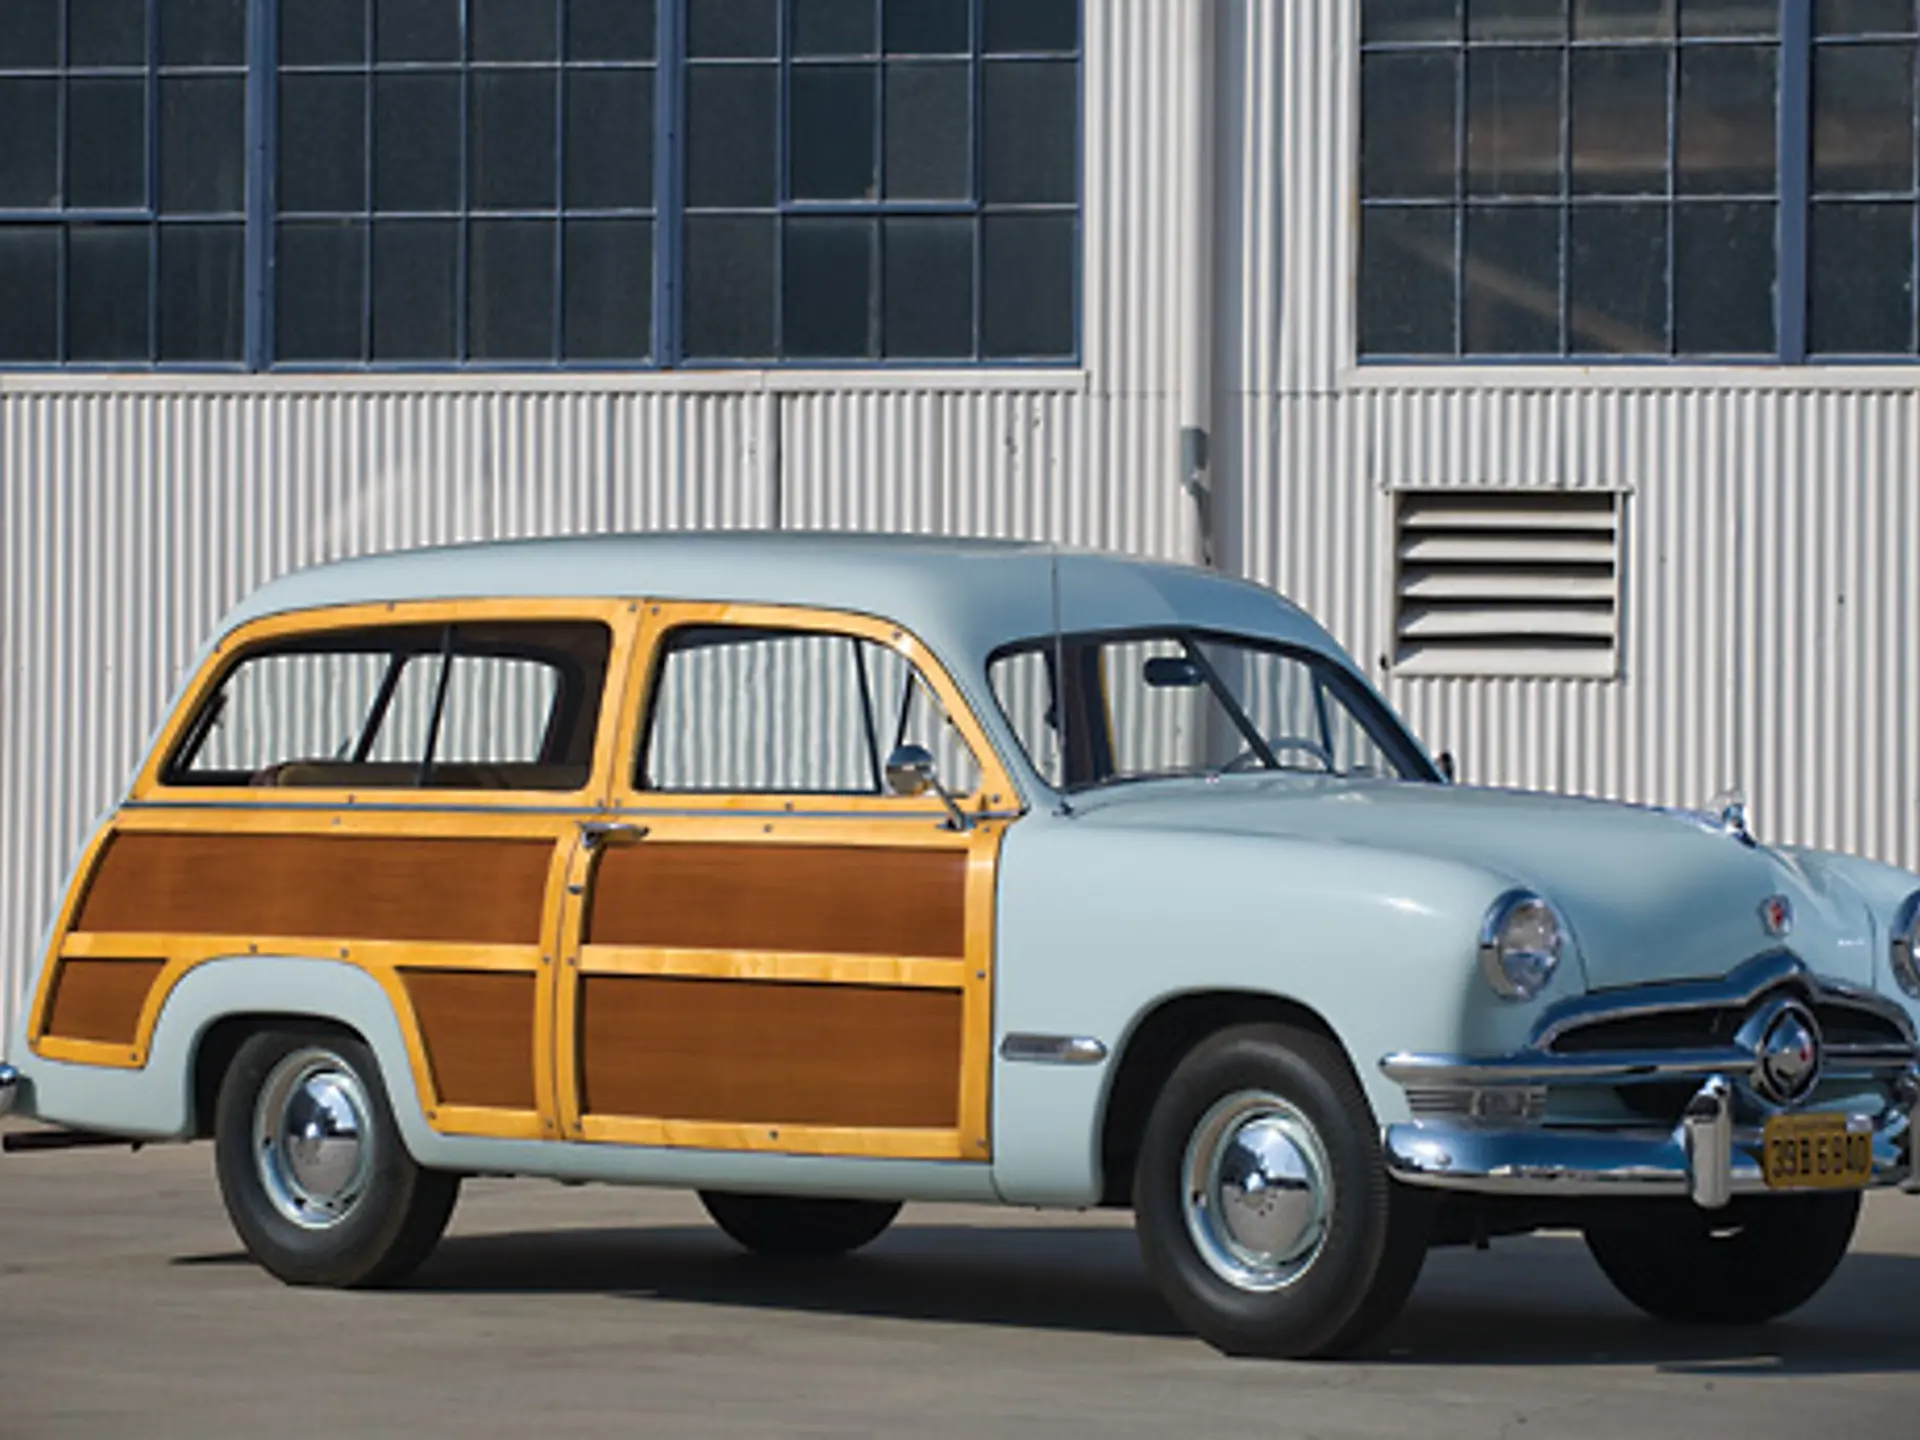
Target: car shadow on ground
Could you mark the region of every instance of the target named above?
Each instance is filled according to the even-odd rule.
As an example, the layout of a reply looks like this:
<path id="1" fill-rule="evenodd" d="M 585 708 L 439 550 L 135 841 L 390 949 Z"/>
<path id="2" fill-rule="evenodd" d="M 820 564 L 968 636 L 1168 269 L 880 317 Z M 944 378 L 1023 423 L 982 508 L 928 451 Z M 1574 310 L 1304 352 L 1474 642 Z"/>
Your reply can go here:
<path id="1" fill-rule="evenodd" d="M 406 1287 L 414 1294 L 583 1293 L 660 1302 L 1154 1337 L 1185 1337 L 1149 1282 L 1131 1232 L 1122 1227 L 908 1224 L 856 1255 L 831 1261 L 777 1262 L 746 1255 L 710 1228 L 683 1226 L 500 1232 L 450 1236 Z M 1576 1237 L 1552 1235 L 1498 1242 L 1487 1252 L 1435 1251 L 1405 1312 L 1372 1349 L 1370 1363 L 1472 1365 L 1623 1365 L 1709 1377 L 1920 1372 L 1920 1257 L 1855 1253 L 1817 1299 L 1793 1317 L 1761 1327 L 1677 1327 L 1652 1321 L 1615 1296 Z M 228 1256 L 199 1256 L 175 1263 L 219 1263 Z"/>

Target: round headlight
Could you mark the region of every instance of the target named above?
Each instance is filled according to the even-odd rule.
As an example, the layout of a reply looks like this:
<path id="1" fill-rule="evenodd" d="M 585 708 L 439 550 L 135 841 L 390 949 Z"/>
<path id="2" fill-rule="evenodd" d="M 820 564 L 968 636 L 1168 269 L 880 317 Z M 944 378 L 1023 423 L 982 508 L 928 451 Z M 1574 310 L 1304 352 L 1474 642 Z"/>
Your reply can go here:
<path id="1" fill-rule="evenodd" d="M 1489 910 L 1482 929 L 1479 954 L 1484 977 L 1491 988 L 1505 1000 L 1530 1000 L 1544 989 L 1559 965 L 1566 943 L 1566 931 L 1556 911 L 1546 900 L 1526 890 L 1512 890 L 1501 896 Z"/>
<path id="2" fill-rule="evenodd" d="M 1891 937 L 1891 969 L 1900 987 L 1910 996 L 1920 1000 L 1920 891 L 1907 898 L 1897 913 Z"/>

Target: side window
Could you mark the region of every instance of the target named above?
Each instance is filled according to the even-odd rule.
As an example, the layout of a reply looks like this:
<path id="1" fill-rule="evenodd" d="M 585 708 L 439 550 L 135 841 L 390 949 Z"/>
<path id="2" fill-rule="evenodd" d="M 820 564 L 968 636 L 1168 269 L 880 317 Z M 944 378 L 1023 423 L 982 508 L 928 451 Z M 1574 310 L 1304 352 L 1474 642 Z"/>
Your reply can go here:
<path id="1" fill-rule="evenodd" d="M 589 622 L 397 626 L 306 636 L 265 646 L 243 656 L 195 716 L 163 775 L 174 786 L 230 786 L 575 790 L 587 785 L 611 642 L 606 626 Z"/>
<path id="2" fill-rule="evenodd" d="M 671 634 L 660 662 L 636 782 L 639 788 L 663 791 L 865 795 L 885 794 L 885 758 L 901 743 L 922 744 L 934 754 L 942 784 L 958 795 L 978 790 L 980 777 L 976 759 L 924 677 L 895 651 L 850 635 L 727 627 L 686 627 Z"/>

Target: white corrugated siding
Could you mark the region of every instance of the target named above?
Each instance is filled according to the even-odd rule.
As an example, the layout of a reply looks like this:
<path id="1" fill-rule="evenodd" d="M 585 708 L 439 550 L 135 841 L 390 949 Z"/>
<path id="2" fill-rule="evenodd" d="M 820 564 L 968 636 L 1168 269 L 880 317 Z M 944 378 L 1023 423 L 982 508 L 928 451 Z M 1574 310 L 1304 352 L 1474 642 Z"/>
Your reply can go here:
<path id="1" fill-rule="evenodd" d="M 1356 0 L 1220 0 L 1215 452 L 1224 563 L 1280 586 L 1326 620 L 1434 746 L 1454 749 L 1468 778 L 1691 803 L 1732 782 L 1748 787 L 1761 832 L 1920 864 L 1920 762 L 1909 722 L 1920 677 L 1920 596 L 1908 538 L 1920 531 L 1920 399 L 1901 371 L 1793 390 L 1765 372 L 1576 375 L 1446 371 L 1354 374 L 1351 306 Z M 16 984 L 73 851 L 124 779 L 192 652 L 221 611 L 264 578 L 322 559 L 431 541 L 581 530 L 766 525 L 1037 536 L 1179 558 L 1192 552 L 1192 511 L 1176 487 L 1180 310 L 1189 239 L 1182 207 L 1186 65 L 1181 7 L 1162 0 L 1088 0 L 1082 374 L 758 376 L 511 381 L 0 381 L 0 644 L 0 947 Z M 1388 487 L 1592 486 L 1625 490 L 1620 680 L 1396 680 L 1379 665 L 1389 637 Z M 0 1024 L 10 1017 L 16 985 L 3 984 Z"/>

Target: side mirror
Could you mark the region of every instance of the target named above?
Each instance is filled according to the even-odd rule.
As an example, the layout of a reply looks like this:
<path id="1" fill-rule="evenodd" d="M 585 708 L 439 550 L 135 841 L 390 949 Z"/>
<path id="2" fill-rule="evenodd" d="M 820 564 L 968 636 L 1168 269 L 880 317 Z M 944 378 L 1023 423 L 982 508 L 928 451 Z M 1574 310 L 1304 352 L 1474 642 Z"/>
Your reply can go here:
<path id="1" fill-rule="evenodd" d="M 1455 759 L 1451 751 L 1442 751 L 1437 758 L 1437 767 L 1446 783 L 1451 784 L 1456 783 L 1456 766 Z"/>
<path id="2" fill-rule="evenodd" d="M 937 786 L 935 759 L 924 746 L 909 743 L 898 746 L 889 756 L 885 765 L 885 777 L 888 787 L 893 794 L 904 797 L 918 797 Z"/>

